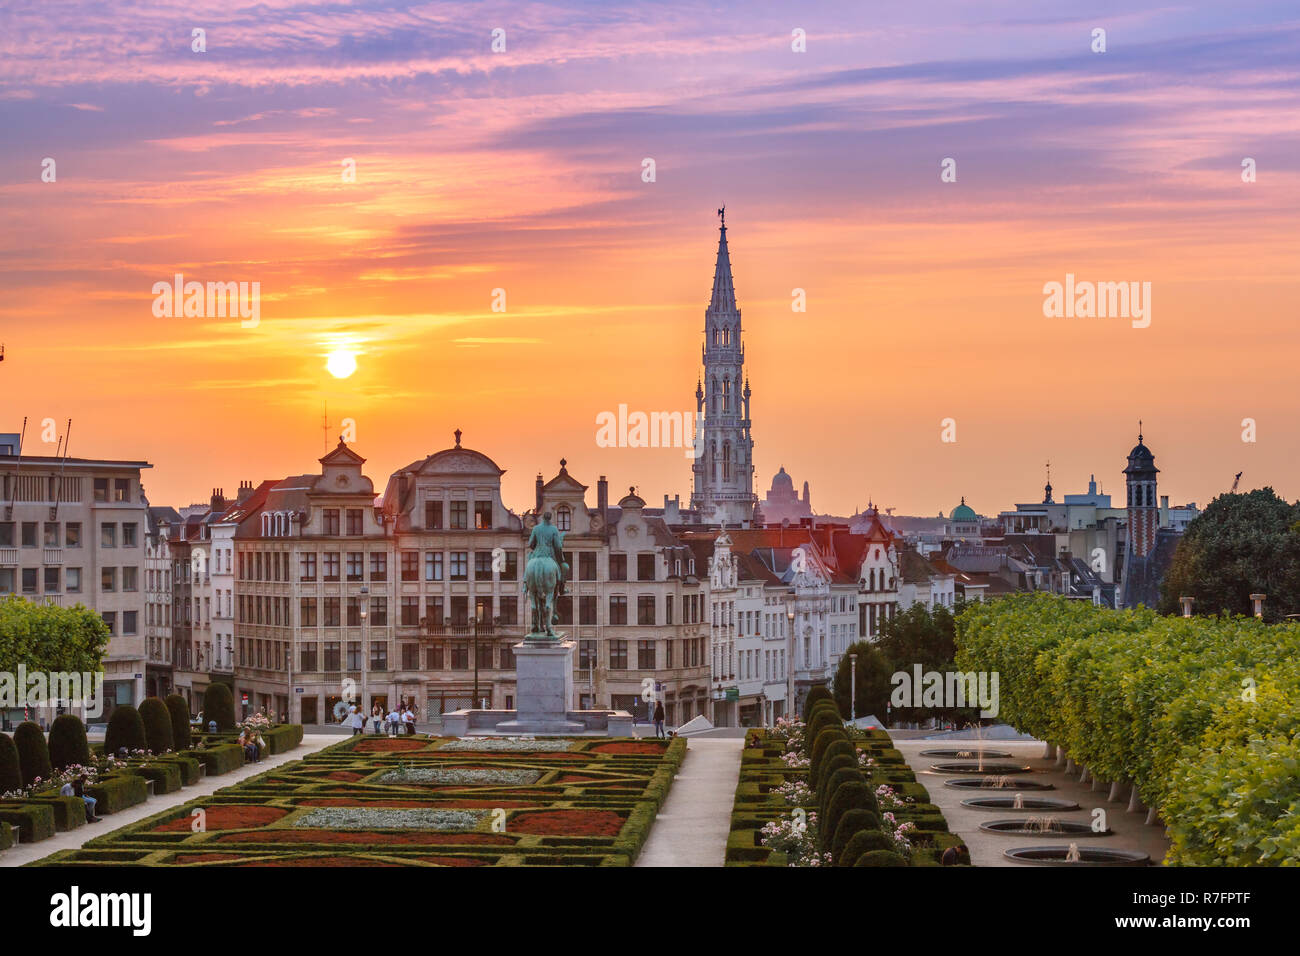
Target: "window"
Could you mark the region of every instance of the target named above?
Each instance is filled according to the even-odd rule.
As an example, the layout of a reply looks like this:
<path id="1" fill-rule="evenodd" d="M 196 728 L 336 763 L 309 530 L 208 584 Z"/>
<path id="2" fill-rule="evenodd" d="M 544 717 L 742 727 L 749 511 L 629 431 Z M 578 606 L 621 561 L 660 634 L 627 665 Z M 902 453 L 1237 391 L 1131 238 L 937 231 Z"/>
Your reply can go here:
<path id="1" fill-rule="evenodd" d="M 21 568 L 21 576 L 22 592 L 26 594 L 35 594 L 37 591 L 38 569 L 33 567 L 31 568 Z"/>
<path id="2" fill-rule="evenodd" d="M 627 579 L 627 555 L 619 553 L 611 553 L 609 556 L 609 580 L 614 581 L 623 581 Z"/>
<path id="3" fill-rule="evenodd" d="M 452 626 L 465 626 L 469 623 L 468 610 L 468 600 L 466 596 L 453 596 L 451 599 L 451 612 L 450 617 Z"/>
<path id="4" fill-rule="evenodd" d="M 454 670 L 465 670 L 469 669 L 469 655 L 468 644 L 464 642 L 459 642 L 451 644 L 451 668 Z"/>
<path id="5" fill-rule="evenodd" d="M 49 548 L 55 548 L 59 546 L 59 522 L 45 522 L 44 527 L 43 546 Z"/>
<path id="6" fill-rule="evenodd" d="M 500 597 L 500 623 L 503 625 L 514 625 L 518 623 L 518 597 Z"/>
<path id="7" fill-rule="evenodd" d="M 388 666 L 388 662 L 387 655 L 388 645 L 386 641 L 372 641 L 370 645 L 370 668 L 374 670 L 387 670 Z"/>
<path id="8" fill-rule="evenodd" d="M 611 595 L 609 599 L 609 624 L 614 625 L 625 625 L 627 622 L 627 597 L 623 595 Z"/>
<path id="9" fill-rule="evenodd" d="M 512 646 L 508 643 L 501 645 L 500 669 L 505 670 L 514 670 L 516 667 L 515 657 Z M 507 696 L 507 704 L 506 709 L 513 709 L 510 702 L 511 698 Z"/>
<path id="10" fill-rule="evenodd" d="M 592 581 L 596 580 L 596 552 L 580 552 L 578 556 L 578 579 L 584 581 Z"/>
<path id="11" fill-rule="evenodd" d="M 518 552 L 511 550 L 505 552 L 505 567 L 500 576 L 500 579 L 506 581 L 513 581 L 517 580 L 518 572 Z"/>
<path id="12" fill-rule="evenodd" d="M 109 499 L 109 480 L 106 478 L 95 478 L 93 483 L 94 491 L 94 502 L 107 502 Z"/>
<path id="13" fill-rule="evenodd" d="M 425 525 L 426 529 L 442 529 L 443 525 L 443 513 L 441 501 L 425 501 Z"/>
<path id="14" fill-rule="evenodd" d="M 466 530 L 468 526 L 467 522 L 468 516 L 468 502 L 464 501 L 452 501 L 450 507 L 450 528 L 453 530 Z"/>
<path id="15" fill-rule="evenodd" d="M 323 598 L 323 624 L 327 627 L 336 627 L 340 626 L 341 620 L 341 604 L 339 596 L 331 596 Z"/>
<path id="16" fill-rule="evenodd" d="M 442 670 L 444 667 L 444 650 L 441 645 L 429 646 L 426 652 L 426 669 L 433 670 Z"/>
<path id="17" fill-rule="evenodd" d="M 474 517 L 475 521 L 474 528 L 481 530 L 492 529 L 493 511 L 493 506 L 491 501 L 483 502 L 476 501 L 474 505 Z"/>
<path id="18" fill-rule="evenodd" d="M 624 640 L 612 640 L 609 642 L 610 654 L 609 670 L 624 670 L 628 669 L 628 642 Z"/>
<path id="19" fill-rule="evenodd" d="M 14 547 L 14 522 L 0 522 L 0 547 Z"/>
<path id="20" fill-rule="evenodd" d="M 138 590 L 138 567 L 123 567 L 121 583 L 123 591 L 133 592 Z"/>
<path id="21" fill-rule="evenodd" d="M 476 551 L 474 554 L 474 576 L 475 580 L 491 580 L 492 576 L 492 551 Z"/>
<path id="22" fill-rule="evenodd" d="M 124 502 L 129 501 L 130 479 L 122 478 L 118 478 L 114 480 L 114 501 L 119 502 Z"/>
<path id="23" fill-rule="evenodd" d="M 0 568 L 0 594 L 10 594 L 14 592 L 15 582 L 15 573 L 13 568 Z"/>
<path id="24" fill-rule="evenodd" d="M 58 593 L 60 589 L 60 567 L 44 567 L 44 576 L 43 589 L 46 594 Z"/>
<path id="25" fill-rule="evenodd" d="M 593 625 L 597 624 L 597 598 L 593 595 L 583 595 L 579 597 L 579 625 Z"/>
<path id="26" fill-rule="evenodd" d="M 429 551 L 425 553 L 425 581 L 439 581 L 443 580 L 443 556 L 442 552 Z"/>
<path id="27" fill-rule="evenodd" d="M 384 596 L 372 596 L 370 599 L 370 620 L 371 626 L 378 627 L 387 626 L 387 598 Z"/>
<path id="28" fill-rule="evenodd" d="M 340 533 L 340 514 L 339 509 L 323 509 L 323 534 L 330 536 L 338 536 Z"/>
<path id="29" fill-rule="evenodd" d="M 401 664 L 402 671 L 411 671 L 419 669 L 419 645 L 414 643 L 400 644 Z"/>
<path id="30" fill-rule="evenodd" d="M 653 552 L 646 554 L 639 554 L 637 557 L 637 579 L 640 581 L 651 581 L 655 580 L 656 574 L 655 563 L 656 565 L 656 556 Z"/>
<path id="31" fill-rule="evenodd" d="M 460 551 L 459 552 L 453 551 L 450 556 L 450 580 L 455 581 L 464 581 L 468 580 L 468 552 Z"/>
<path id="32" fill-rule="evenodd" d="M 304 672 L 314 672 L 317 668 L 317 644 L 313 642 L 300 645 L 300 670 Z"/>
<path id="33" fill-rule="evenodd" d="M 305 552 L 300 555 L 300 581 L 315 581 L 317 577 L 317 555 L 313 552 Z M 245 554 L 240 555 L 242 565 Z"/>
<path id="34" fill-rule="evenodd" d="M 670 594 L 665 596 L 665 625 L 671 625 L 674 623 L 674 596 Z"/>
<path id="35" fill-rule="evenodd" d="M 493 617 L 492 610 L 492 602 L 493 600 L 491 596 L 476 596 L 474 600 L 475 608 L 475 620 L 484 623 L 490 623 Z"/>
<path id="36" fill-rule="evenodd" d="M 110 634 L 116 634 L 116 612 L 104 612 L 101 616 L 108 628 Z"/>
<path id="37" fill-rule="evenodd" d="M 401 566 L 400 573 L 402 581 L 417 581 L 419 572 L 419 552 L 415 551 L 401 551 Z"/>
<path id="38" fill-rule="evenodd" d="M 387 552 L 370 552 L 370 580 L 373 582 L 383 582 L 387 580 Z"/>
<path id="39" fill-rule="evenodd" d="M 317 602 L 315 598 L 309 597 L 304 597 L 300 599 L 300 614 L 299 621 L 301 627 L 317 627 Z M 314 668 L 305 668 L 303 669 L 314 670 Z"/>
<path id="40" fill-rule="evenodd" d="M 134 610 L 128 610 L 123 612 L 122 631 L 122 635 L 134 635 L 138 633 L 138 611 Z"/>
<path id="41" fill-rule="evenodd" d="M 655 625 L 655 615 L 656 601 L 654 595 L 639 595 L 637 599 L 637 621 L 638 625 Z"/>
<path id="42" fill-rule="evenodd" d="M 361 624 L 360 605 L 360 597 L 355 595 L 351 595 L 347 597 L 346 610 L 346 616 L 347 626 L 352 627 L 359 627 Z"/>
<path id="43" fill-rule="evenodd" d="M 346 556 L 347 572 L 347 580 L 350 582 L 359 582 L 364 580 L 364 555 L 360 552 L 348 552 Z"/>
<path id="44" fill-rule="evenodd" d="M 324 653 L 323 651 L 324 663 L 323 670 L 327 672 L 336 672 L 341 670 L 341 644 L 337 641 L 328 641 L 324 643 Z"/>
<path id="45" fill-rule="evenodd" d="M 489 641 L 480 641 L 477 648 L 478 666 L 480 670 L 489 670 L 494 669 L 494 652 L 493 644 Z"/>
<path id="46" fill-rule="evenodd" d="M 585 639 L 579 641 L 579 658 L 578 665 L 580 669 L 587 670 L 594 668 L 596 666 L 597 654 L 597 642 L 594 640 Z"/>
<path id="47" fill-rule="evenodd" d="M 558 530 L 567 532 L 571 530 L 572 522 L 572 513 L 570 508 L 566 505 L 561 504 L 556 511 L 556 526 Z"/>
<path id="48" fill-rule="evenodd" d="M 573 599 L 571 595 L 566 594 L 557 599 L 555 609 L 561 625 L 569 626 L 573 624 Z"/>
<path id="49" fill-rule="evenodd" d="M 654 670 L 656 667 L 656 642 L 652 640 L 638 640 L 637 655 L 638 669 L 645 670 Z"/>
<path id="50" fill-rule="evenodd" d="M 419 626 L 419 596 L 404 596 L 401 598 L 400 613 L 400 624 L 403 626 Z"/>
<path id="51" fill-rule="evenodd" d="M 362 650 L 362 646 L 360 641 L 348 641 L 346 647 L 346 669 L 350 671 L 361 670 Z"/>
<path id="52" fill-rule="evenodd" d="M 67 591 L 71 593 L 77 593 L 81 591 L 82 570 L 79 568 L 65 568 L 65 586 Z"/>
<path id="53" fill-rule="evenodd" d="M 101 571 L 101 592 L 116 592 L 117 568 L 103 568 Z"/>
<path id="54" fill-rule="evenodd" d="M 21 543 L 23 548 L 35 548 L 37 545 L 37 522 L 23 522 L 21 526 Z"/>
<path id="55" fill-rule="evenodd" d="M 323 555 L 323 560 L 324 582 L 338 582 L 340 579 L 340 554 L 337 552 L 325 552 Z"/>
<path id="56" fill-rule="evenodd" d="M 353 536 L 364 535 L 363 509 L 347 509 L 346 514 L 346 534 Z"/>
<path id="57" fill-rule="evenodd" d="M 128 548 L 133 548 L 138 546 L 138 537 L 137 539 L 138 525 L 135 523 L 122 523 L 122 546 Z"/>
<path id="58" fill-rule="evenodd" d="M 443 626 L 445 617 L 444 610 L 444 604 L 442 596 L 432 596 L 426 598 L 425 609 L 426 618 L 430 624 L 439 627 Z"/>

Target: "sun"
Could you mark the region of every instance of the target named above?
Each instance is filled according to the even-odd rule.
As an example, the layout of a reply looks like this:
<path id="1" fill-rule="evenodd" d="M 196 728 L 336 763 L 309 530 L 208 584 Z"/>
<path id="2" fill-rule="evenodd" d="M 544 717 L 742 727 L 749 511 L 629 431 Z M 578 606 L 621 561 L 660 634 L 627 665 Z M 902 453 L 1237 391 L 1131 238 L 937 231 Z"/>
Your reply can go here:
<path id="1" fill-rule="evenodd" d="M 326 367 L 330 374 L 337 378 L 342 379 L 351 376 L 357 369 L 356 353 L 346 349 L 336 349 L 328 354 Z"/>

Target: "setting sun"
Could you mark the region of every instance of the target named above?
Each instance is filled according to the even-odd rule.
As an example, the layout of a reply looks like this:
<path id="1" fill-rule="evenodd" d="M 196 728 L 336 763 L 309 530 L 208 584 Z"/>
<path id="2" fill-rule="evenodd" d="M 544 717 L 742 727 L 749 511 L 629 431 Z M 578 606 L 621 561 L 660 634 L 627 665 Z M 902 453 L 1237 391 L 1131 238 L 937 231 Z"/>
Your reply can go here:
<path id="1" fill-rule="evenodd" d="M 329 353 L 326 364 L 327 370 L 336 378 L 342 379 L 351 376 L 357 369 L 356 353 L 349 350 L 339 349 Z"/>

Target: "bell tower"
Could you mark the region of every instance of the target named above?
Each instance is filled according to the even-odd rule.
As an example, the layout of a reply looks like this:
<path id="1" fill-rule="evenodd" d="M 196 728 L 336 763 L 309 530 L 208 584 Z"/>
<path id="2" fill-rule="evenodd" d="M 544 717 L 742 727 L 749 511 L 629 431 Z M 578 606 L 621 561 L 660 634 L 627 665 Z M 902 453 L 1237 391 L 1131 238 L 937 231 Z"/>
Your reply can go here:
<path id="1" fill-rule="evenodd" d="M 1128 553 L 1135 557 L 1144 557 L 1150 554 L 1154 547 L 1159 520 L 1157 489 L 1157 475 L 1159 471 L 1154 464 L 1154 456 L 1148 447 L 1144 445 L 1140 422 L 1138 443 L 1128 455 L 1128 465 L 1124 470 L 1127 490 Z"/>

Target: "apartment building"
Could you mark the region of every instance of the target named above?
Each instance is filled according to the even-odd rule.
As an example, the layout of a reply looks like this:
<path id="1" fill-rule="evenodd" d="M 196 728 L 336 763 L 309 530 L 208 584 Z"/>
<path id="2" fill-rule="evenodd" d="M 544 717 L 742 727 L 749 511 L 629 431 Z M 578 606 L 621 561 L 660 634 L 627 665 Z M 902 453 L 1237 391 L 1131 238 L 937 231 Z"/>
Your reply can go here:
<path id="1" fill-rule="evenodd" d="M 112 633 L 104 660 L 105 715 L 117 704 L 137 704 L 145 694 L 145 535 L 149 526 L 148 507 L 141 483 L 141 471 L 153 467 L 147 462 L 20 455 L 19 449 L 10 447 L 11 454 L 0 455 L 0 597 L 17 593 L 30 600 L 70 606 L 79 603 L 100 613 Z"/>

